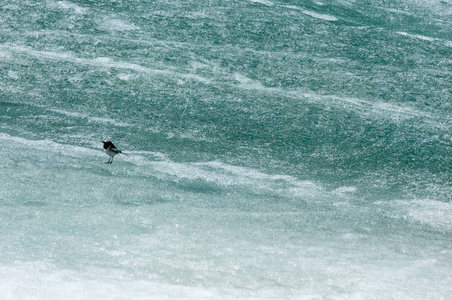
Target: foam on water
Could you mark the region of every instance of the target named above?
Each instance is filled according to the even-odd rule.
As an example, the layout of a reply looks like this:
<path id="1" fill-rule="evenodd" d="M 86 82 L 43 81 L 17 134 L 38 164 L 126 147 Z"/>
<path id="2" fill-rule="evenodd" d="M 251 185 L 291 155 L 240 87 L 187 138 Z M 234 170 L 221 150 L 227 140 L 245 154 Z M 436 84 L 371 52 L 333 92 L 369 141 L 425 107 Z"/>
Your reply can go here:
<path id="1" fill-rule="evenodd" d="M 397 217 L 407 218 L 424 223 L 436 228 L 448 231 L 452 231 L 452 215 L 451 213 L 452 207 L 451 203 L 426 199 L 413 199 L 408 201 L 402 200 L 392 201 L 389 206 L 396 207 L 400 213 Z M 387 204 L 379 202 L 380 205 L 387 205 Z"/>
<path id="2" fill-rule="evenodd" d="M 248 0 L 253 3 L 257 3 L 262 4 L 268 6 L 272 6 L 274 5 L 271 1 L 263 0 Z"/>
<path id="3" fill-rule="evenodd" d="M 139 27 L 132 24 L 119 19 L 115 19 L 107 18 L 101 23 L 100 27 L 103 28 L 113 31 L 120 31 L 118 32 L 124 31 L 128 31 L 137 30 L 141 29 Z"/>
<path id="4" fill-rule="evenodd" d="M 0 139 L 2 139 L 4 143 L 10 143 L 15 142 L 26 146 L 30 148 L 31 152 L 36 151 L 50 151 L 62 153 L 69 156 L 74 155 L 82 156 L 85 155 L 92 155 L 99 152 L 92 149 L 86 149 L 88 148 L 72 145 L 65 145 L 48 140 L 31 140 L 19 137 L 11 136 L 7 134 L 0 133 Z"/>
<path id="5" fill-rule="evenodd" d="M 327 21 L 337 21 L 338 19 L 336 17 L 328 15 L 318 13 L 307 10 L 304 10 L 299 7 L 290 5 L 286 5 L 282 7 L 284 7 L 295 10 L 299 11 L 304 14 L 312 17 L 315 18 Z"/>
<path id="6" fill-rule="evenodd" d="M 0 299 L 357 299 L 445 299 L 452 293 L 450 152 L 452 144 L 450 133 L 450 14 L 439 1 L 329 1 L 281 2 L 260 0 L 240 1 L 119 1 L 101 2 L 12 0 L 2 6 L 0 50 L 0 234 Z M 109 165 L 100 140 L 110 139 L 129 156 L 119 155 Z"/>
<path id="7" fill-rule="evenodd" d="M 57 1 L 55 2 L 51 1 L 47 1 L 47 6 L 51 8 L 60 8 L 64 10 L 67 10 L 76 14 L 80 14 L 82 15 L 88 13 L 88 9 L 85 7 L 79 6 L 76 4 L 72 2 L 68 1 Z"/>
<path id="8" fill-rule="evenodd" d="M 58 60 L 66 61 L 72 63 L 92 66 L 97 67 L 129 70 L 149 75 L 158 76 L 180 77 L 186 79 L 191 79 L 207 83 L 209 82 L 209 80 L 198 75 L 194 74 L 186 74 L 165 70 L 154 69 L 146 67 L 133 63 L 115 60 L 109 57 L 99 57 L 92 59 L 82 58 L 78 57 L 72 53 L 68 52 L 40 51 L 28 47 L 6 44 L 0 45 L 0 49 L 29 56 L 43 59 Z"/>
<path id="9" fill-rule="evenodd" d="M 291 191 L 298 190 L 303 191 L 301 195 L 314 194 L 321 193 L 322 189 L 313 183 L 300 181 L 293 177 L 285 175 L 271 175 L 247 168 L 234 166 L 219 162 L 193 163 L 179 163 L 168 160 L 164 154 L 146 151 L 125 151 L 131 156 L 122 156 L 120 160 L 137 165 L 126 173 L 130 176 L 134 174 L 142 176 L 158 178 L 178 182 L 188 179 L 194 182 L 193 188 L 197 185 L 201 186 L 210 182 L 222 187 L 234 188 L 236 187 L 245 188 L 256 193 L 273 193 L 278 194 L 285 193 L 284 190 Z M 48 140 L 30 140 L 1 133 L 0 139 L 9 144 L 16 143 L 31 150 L 31 156 L 43 156 L 39 160 L 43 162 L 53 156 L 73 157 L 78 159 L 92 161 L 93 156 L 100 161 L 99 157 L 104 155 L 100 149 L 96 149 L 72 145 L 58 143 Z M 89 146 L 96 147 L 101 143 L 93 143 Z M 77 165 L 83 168 L 80 161 Z M 90 162 L 87 167 L 91 166 L 93 162 Z M 156 162 L 154 158 L 160 158 Z"/>
<path id="10" fill-rule="evenodd" d="M 96 117 L 92 117 L 86 114 L 77 112 L 73 112 L 59 109 L 50 109 L 52 108 L 46 110 L 50 111 L 65 115 L 69 117 L 78 118 L 88 119 L 89 121 L 102 123 L 107 124 L 111 124 L 116 126 L 125 127 L 129 127 L 133 125 L 126 123 L 117 121 L 113 119 L 108 118 Z"/>
<path id="11" fill-rule="evenodd" d="M 123 273 L 119 271 L 104 270 L 90 270 L 91 276 L 84 278 L 80 278 L 80 274 L 71 270 L 62 270 L 55 266 L 48 263 L 16 263 L 9 266 L 0 266 L 0 277 L 8 278 L 0 283 L 0 289 L 5 293 L 1 294 L 5 300 L 29 299 L 62 299 L 90 299 L 94 297 L 98 299 L 144 299 L 154 298 L 160 299 L 277 299 L 282 297 L 286 299 L 317 299 L 316 295 L 306 295 L 302 297 L 293 295 L 287 295 L 277 290 L 265 290 L 253 292 L 243 289 L 223 289 L 195 287 L 172 285 L 145 280 L 137 280 L 133 278 L 129 278 Z M 118 277 L 123 279 L 118 281 Z"/>
<path id="12" fill-rule="evenodd" d="M 441 41 L 440 39 L 436 38 L 429 37 L 421 35 L 411 34 L 410 34 L 406 32 L 398 32 L 396 33 L 408 37 L 415 38 L 423 40 L 432 42 L 437 41 Z"/>

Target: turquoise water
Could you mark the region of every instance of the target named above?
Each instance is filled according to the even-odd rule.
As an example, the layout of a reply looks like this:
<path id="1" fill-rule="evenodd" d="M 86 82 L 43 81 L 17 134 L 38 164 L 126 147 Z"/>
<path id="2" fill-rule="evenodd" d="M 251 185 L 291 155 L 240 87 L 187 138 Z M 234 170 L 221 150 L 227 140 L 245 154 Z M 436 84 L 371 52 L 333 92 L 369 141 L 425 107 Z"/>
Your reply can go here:
<path id="1" fill-rule="evenodd" d="M 447 1 L 269 1 L 265 0 L 221 1 L 41 1 L 11 0 L 0 4 L 0 148 L 0 299 L 447 299 L 452 292 L 452 132 L 452 3 Z M 130 156 L 117 156 L 109 166 L 100 141 L 108 139 Z"/>

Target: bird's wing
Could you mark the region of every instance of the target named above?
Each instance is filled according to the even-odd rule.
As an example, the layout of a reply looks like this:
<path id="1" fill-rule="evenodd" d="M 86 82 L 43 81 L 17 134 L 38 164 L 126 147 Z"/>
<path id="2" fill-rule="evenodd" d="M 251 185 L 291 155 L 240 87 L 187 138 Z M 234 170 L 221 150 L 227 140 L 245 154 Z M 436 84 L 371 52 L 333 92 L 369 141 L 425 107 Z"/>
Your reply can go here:
<path id="1" fill-rule="evenodd" d="M 121 153 L 121 151 L 115 147 L 113 146 L 109 149 L 112 151 L 116 153 Z"/>

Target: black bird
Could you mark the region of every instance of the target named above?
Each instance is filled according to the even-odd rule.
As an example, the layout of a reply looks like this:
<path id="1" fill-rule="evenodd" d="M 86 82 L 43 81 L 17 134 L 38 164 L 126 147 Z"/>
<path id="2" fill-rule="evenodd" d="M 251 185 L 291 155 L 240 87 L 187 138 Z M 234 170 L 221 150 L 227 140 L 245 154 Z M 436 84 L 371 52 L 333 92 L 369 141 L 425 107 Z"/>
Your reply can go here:
<path id="1" fill-rule="evenodd" d="M 110 159 L 105 163 L 110 164 L 114 161 L 113 160 L 114 156 L 121 153 L 127 156 L 128 155 L 124 153 L 118 149 L 114 145 L 110 140 L 104 140 L 106 141 L 102 141 L 103 145 L 103 148 L 106 153 L 106 154 L 110 156 Z"/>

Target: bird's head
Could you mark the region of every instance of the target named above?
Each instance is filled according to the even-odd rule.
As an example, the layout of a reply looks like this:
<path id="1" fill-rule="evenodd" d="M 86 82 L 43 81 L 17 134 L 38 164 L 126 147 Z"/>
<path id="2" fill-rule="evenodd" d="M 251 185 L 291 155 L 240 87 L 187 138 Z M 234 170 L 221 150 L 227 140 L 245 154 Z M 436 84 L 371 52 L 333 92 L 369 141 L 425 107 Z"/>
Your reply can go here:
<path id="1" fill-rule="evenodd" d="M 106 141 L 102 141 L 103 145 L 104 150 L 105 149 L 108 149 L 110 147 L 114 147 L 113 143 L 109 140 L 104 140 Z"/>

